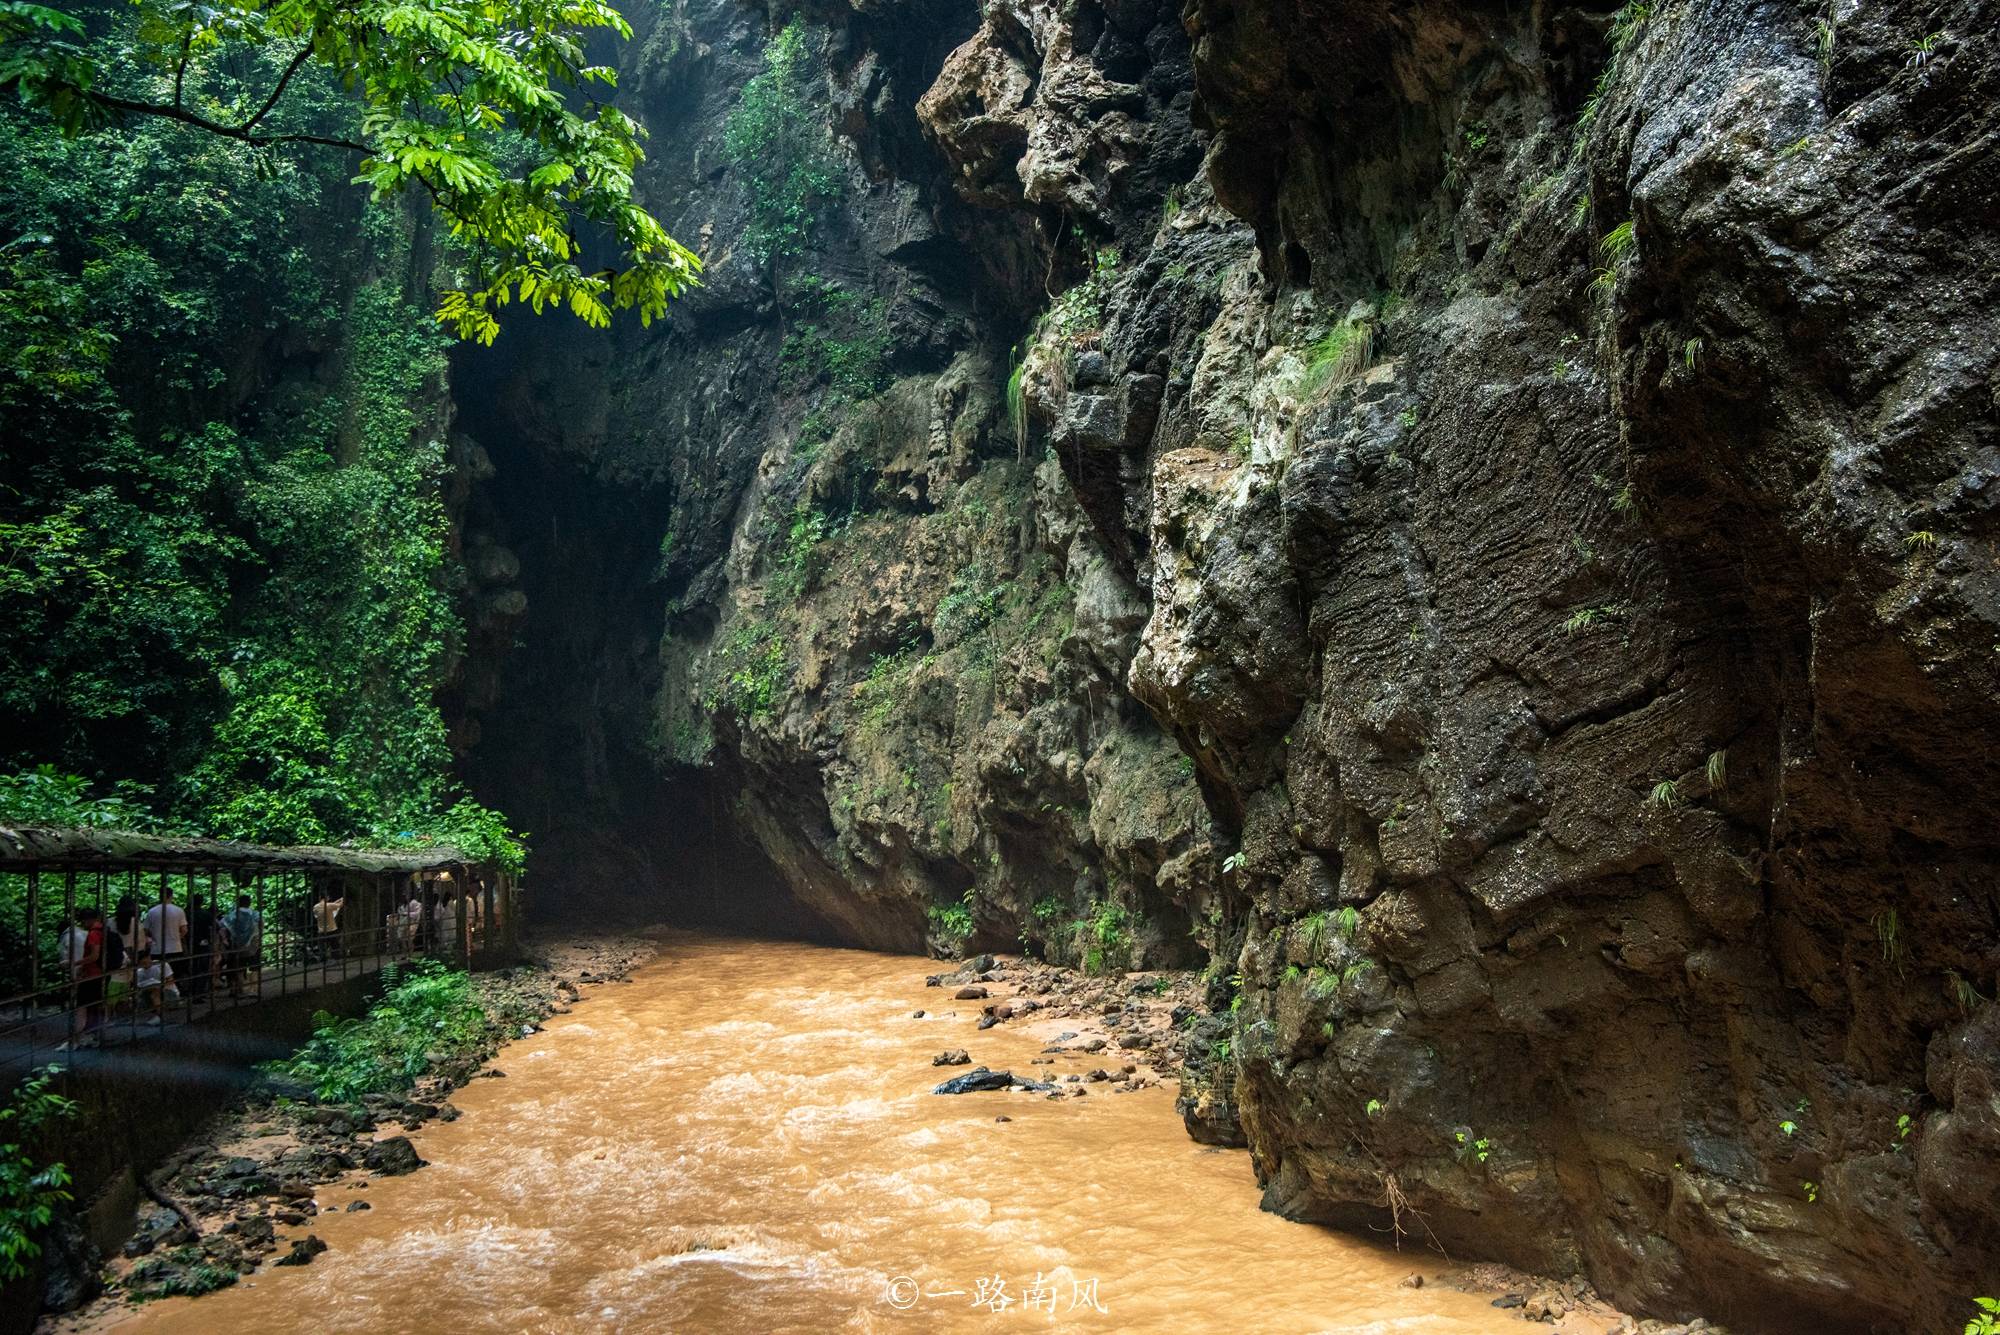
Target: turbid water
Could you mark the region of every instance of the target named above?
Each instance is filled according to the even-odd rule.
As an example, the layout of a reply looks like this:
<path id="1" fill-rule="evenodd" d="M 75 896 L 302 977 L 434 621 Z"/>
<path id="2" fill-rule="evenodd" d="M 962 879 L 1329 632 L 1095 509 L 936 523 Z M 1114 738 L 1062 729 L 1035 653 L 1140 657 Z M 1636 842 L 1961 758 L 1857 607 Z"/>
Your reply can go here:
<path id="1" fill-rule="evenodd" d="M 258 1335 L 281 1331 L 674 1331 L 732 1333 L 1002 1329 L 1037 1323 L 1125 1331 L 1514 1333 L 1530 1328 L 1471 1293 L 1402 1286 L 1422 1258 L 1263 1213 L 1245 1155 L 1192 1144 L 1173 1115 L 1171 1087 L 1057 1100 L 1018 1091 L 939 1098 L 932 1054 L 963 1045 L 978 1063 L 1045 1076 L 1099 1064 L 1081 1054 L 1035 1069 L 1044 1040 L 1010 1025 L 974 1033 L 978 1008 L 923 985 L 935 961 L 805 946 L 673 936 L 655 962 L 500 1054 L 504 1079 L 477 1079 L 455 1096 L 462 1118 L 429 1125 L 414 1138 L 431 1166 L 411 1176 L 322 1188 L 312 1230 L 331 1246 L 311 1267 L 269 1269 L 215 1296 L 156 1304 L 119 1323 L 118 1330 Z"/>

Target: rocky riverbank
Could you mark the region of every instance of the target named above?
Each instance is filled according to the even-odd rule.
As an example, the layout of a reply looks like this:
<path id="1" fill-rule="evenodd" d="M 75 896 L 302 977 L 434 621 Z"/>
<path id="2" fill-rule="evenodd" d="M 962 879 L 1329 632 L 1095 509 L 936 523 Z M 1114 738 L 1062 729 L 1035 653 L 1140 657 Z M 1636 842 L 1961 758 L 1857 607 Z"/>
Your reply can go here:
<path id="1" fill-rule="evenodd" d="M 1023 957 L 980 954 L 925 980 L 944 995 L 937 1012 L 916 1011 L 912 1019 L 959 1014 L 972 1019 L 973 1034 L 964 1047 L 947 1048 L 931 1059 L 941 1078 L 935 1093 L 950 1096 L 1004 1091 L 1033 1093 L 1055 1100 L 1087 1097 L 1093 1093 L 1125 1093 L 1171 1081 L 1179 1086 L 1177 1107 L 1195 1138 L 1223 1147 L 1242 1148 L 1227 1090 L 1218 1087 L 1214 1069 L 1225 1062 L 1230 1016 L 1205 1009 L 1210 979 L 1195 971 L 1162 971 L 1100 976 Z M 1394 1220 L 1397 1242 L 1408 1242 L 1413 1262 L 1426 1263 L 1403 1282 L 1413 1288 L 1429 1284 L 1485 1296 L 1496 1310 L 1568 1335 L 1726 1335 L 1726 1327 L 1698 1318 L 1684 1322 L 1635 1318 L 1614 1308 L 1582 1274 L 1555 1280 L 1494 1263 L 1453 1264 L 1419 1211 L 1404 1205 Z M 1030 1070 L 990 1068 L 981 1063 L 977 1034 L 1007 1024 L 1046 1042 Z M 1089 1069 L 1060 1071 L 1071 1064 Z"/>
<path id="2" fill-rule="evenodd" d="M 657 951 L 652 942 L 633 934 L 530 941 L 528 963 L 471 978 L 471 986 L 486 1019 L 477 1047 L 439 1058 L 402 1092 L 370 1094 L 353 1103 L 325 1103 L 275 1077 L 265 1080 L 146 1177 L 134 1230 L 119 1255 L 104 1262 L 98 1299 L 44 1325 L 47 1330 L 74 1332 L 103 1326 L 128 1302 L 212 1292 L 265 1265 L 307 1265 L 327 1247 L 310 1229 L 315 1216 L 333 1208 L 369 1210 L 365 1192 L 371 1179 L 411 1173 L 425 1166 L 406 1134 L 433 1119 L 456 1120 L 450 1094 L 473 1078 L 504 1078 L 505 1071 L 488 1063 L 512 1039 L 533 1032 L 541 1021 L 584 1002 L 594 987 L 621 981 Z M 348 1197 L 343 1207 L 324 1204 L 331 1187 Z"/>

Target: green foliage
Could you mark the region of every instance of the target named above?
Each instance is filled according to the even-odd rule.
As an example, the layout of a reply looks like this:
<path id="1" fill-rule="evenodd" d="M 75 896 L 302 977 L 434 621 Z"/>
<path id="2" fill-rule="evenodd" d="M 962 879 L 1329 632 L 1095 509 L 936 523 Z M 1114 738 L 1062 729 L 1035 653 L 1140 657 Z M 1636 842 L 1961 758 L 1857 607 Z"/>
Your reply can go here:
<path id="1" fill-rule="evenodd" d="M 239 1276 L 235 1270 L 206 1259 L 198 1246 L 188 1244 L 174 1249 L 166 1254 L 146 1257 L 137 1262 L 126 1277 L 126 1291 L 133 1301 L 140 1302 L 169 1297 L 195 1297 L 234 1285 Z"/>
<path id="2" fill-rule="evenodd" d="M 1977 1310 L 1966 1326 L 1963 1335 L 2000 1335 L 2000 1299 L 1989 1297 L 1977 1297 L 1971 1300 Z"/>
<path id="3" fill-rule="evenodd" d="M 268 1072 L 307 1084 L 322 1101 L 352 1102 L 369 1093 L 402 1091 L 438 1060 L 481 1053 L 492 1036 L 486 1013 L 471 989 L 470 978 L 464 971 L 447 969 L 433 961 L 420 961 L 404 972 L 398 982 L 361 1018 L 336 1019 L 323 1013 L 316 1016 L 314 1037 L 292 1057 L 265 1065 Z"/>
<path id="4" fill-rule="evenodd" d="M 1373 342 L 1371 329 L 1364 321 L 1343 320 L 1314 342 L 1307 351 L 1304 375 L 1300 393 L 1309 398 L 1329 389 L 1336 389 L 1352 381 L 1366 366 L 1372 354 Z"/>
<path id="5" fill-rule="evenodd" d="M 11 426 L 0 451 L 0 764 L 20 768 L 7 798 L 88 823 L 144 824 L 271 841 L 393 843 L 482 820 L 450 783 L 447 731 L 434 699 L 460 635 L 441 490 L 443 337 L 400 284 L 363 275 L 412 273 L 413 228 L 380 211 L 353 227 L 348 164 L 285 156 L 161 117 L 65 137 L 43 117 L 0 110 L 0 209 L 24 230 L 0 255 L 0 413 Z M 271 123 L 337 118 L 352 111 L 332 79 L 306 62 Z M 226 61 L 204 57 L 202 98 L 263 77 L 259 60 Z M 68 772 L 115 777 L 110 799 L 71 802 L 52 788 Z"/>
<path id="6" fill-rule="evenodd" d="M 1122 906 L 1108 901 L 1097 901 L 1090 906 L 1087 916 L 1077 922 L 1083 945 L 1082 958 L 1085 971 L 1092 974 L 1124 969 L 1129 966 L 1132 943 L 1129 912 Z"/>
<path id="7" fill-rule="evenodd" d="M 1041 325 L 1070 343 L 1089 343 L 1100 333 L 1106 320 L 1105 303 L 1115 282 L 1119 264 L 1119 256 L 1116 248 L 1104 247 L 1092 251 L 1090 272 L 1084 280 L 1070 287 L 1057 297 L 1044 316 Z"/>
<path id="8" fill-rule="evenodd" d="M 995 579 L 985 569 L 974 567 L 955 576 L 951 587 L 939 602 L 932 619 L 933 635 L 937 645 L 946 646 L 966 640 L 997 620 L 1003 613 L 1008 590 L 1008 584 Z"/>
<path id="9" fill-rule="evenodd" d="M 1943 31 L 1936 31 L 1925 35 L 1911 43 L 1906 63 L 1907 68 L 1920 71 L 1926 70 L 1935 60 L 1942 49 L 1950 40 L 1950 35 Z"/>
<path id="10" fill-rule="evenodd" d="M 1800 1184 L 1801 1190 L 1809 1204 L 1816 1203 L 1819 1192 L 1818 1184 L 1809 1180 L 1801 1180 Z"/>
<path id="11" fill-rule="evenodd" d="M 1610 605 L 1600 605 L 1579 608 L 1564 620 L 1562 628 L 1566 635 L 1576 635 L 1616 616 L 1618 608 Z"/>
<path id="12" fill-rule="evenodd" d="M 1369 1098 L 1364 1106 L 1364 1114 L 1371 1118 L 1381 1115 L 1386 1108 L 1380 1099 Z"/>
<path id="13" fill-rule="evenodd" d="M 1469 1166 L 1476 1164 L 1483 1165 L 1488 1160 L 1492 1146 L 1488 1139 L 1477 1136 L 1469 1130 L 1459 1129 L 1453 1133 L 1454 1154 L 1461 1164 Z"/>
<path id="14" fill-rule="evenodd" d="M 904 692 L 913 674 L 930 668 L 936 657 L 925 651 L 920 643 L 912 640 L 891 653 L 873 655 L 869 672 L 854 688 L 855 697 L 862 707 L 864 722 L 879 727 L 904 701 Z"/>
<path id="15" fill-rule="evenodd" d="M 136 0 L 94 31 L 74 17 L 22 0 L 0 3 L 0 84 L 70 135 L 88 135 L 158 120 L 264 155 L 340 152 L 359 157 L 347 171 L 381 200 L 420 192 L 460 245 L 464 268 L 438 315 L 463 337 L 489 342 L 499 333 L 494 311 L 517 300 L 538 312 L 553 304 L 601 327 L 615 308 L 635 308 L 648 323 L 696 278 L 701 264 L 634 201 L 632 177 L 644 131 L 629 117 L 584 92 L 616 83 L 614 69 L 585 63 L 584 46 L 598 32 L 630 37 L 630 26 L 605 0 L 224 0 L 197 6 L 174 0 Z M 615 239 L 626 267 L 585 272 L 579 261 L 579 234 L 600 229 Z M 338 78 L 344 97 L 314 99 L 308 86 Z"/>
<path id="16" fill-rule="evenodd" d="M 1705 777 L 1711 790 L 1719 792 L 1727 786 L 1727 755 L 1725 750 L 1717 750 L 1709 754 L 1705 763 Z"/>
<path id="17" fill-rule="evenodd" d="M 820 572 L 822 560 L 822 544 L 837 533 L 835 528 L 824 513 L 801 502 L 792 511 L 789 526 L 776 560 L 777 570 L 772 586 L 782 600 L 793 601 L 808 593 Z"/>
<path id="18" fill-rule="evenodd" d="M 961 953 L 975 930 L 974 916 L 972 911 L 973 891 L 968 889 L 957 903 L 946 905 L 932 905 L 927 907 L 926 914 L 932 933 L 949 954 Z"/>
<path id="19" fill-rule="evenodd" d="M 763 622 L 739 624 L 717 654 L 717 683 L 705 703 L 711 713 L 727 709 L 746 719 L 767 718 L 773 713 L 778 697 L 790 680 L 791 664 L 784 639 L 773 625 Z"/>
<path id="20" fill-rule="evenodd" d="M 1947 991 L 1950 998 L 1962 1014 L 1970 1015 L 1977 1006 L 1988 1001 L 1971 982 L 1955 970 L 1947 969 L 1946 974 Z"/>
<path id="21" fill-rule="evenodd" d="M 1629 219 L 1619 224 L 1600 241 L 1600 250 L 1608 262 L 1614 263 L 1628 257 L 1636 248 L 1636 234 L 1634 221 Z"/>
<path id="22" fill-rule="evenodd" d="M 1907 954 L 1907 946 L 1903 939 L 1902 929 L 1897 911 L 1892 907 L 1879 910 L 1871 919 L 1884 962 L 1893 966 L 1901 974 Z"/>
<path id="23" fill-rule="evenodd" d="M 864 300 L 847 288 L 806 275 L 791 283 L 792 313 L 797 321 L 780 348 L 780 371 L 789 387 L 800 388 L 823 380 L 840 400 L 858 401 L 881 391 L 887 384 L 888 357 L 894 343 L 887 327 L 885 305 L 880 297 Z"/>
<path id="24" fill-rule="evenodd" d="M 57 1068 L 46 1066 L 22 1082 L 0 1108 L 0 1282 L 23 1278 L 42 1249 L 37 1236 L 51 1222 L 56 1206 L 69 1200 L 70 1174 L 62 1163 L 40 1164 L 23 1144 L 52 1122 L 72 1117 L 75 1103 L 48 1090 Z"/>
<path id="25" fill-rule="evenodd" d="M 110 829 L 147 832 L 161 829 L 160 823 L 142 801 L 152 790 L 129 782 L 117 784 L 110 796 L 93 796 L 90 781 L 78 775 L 59 773 L 53 765 L 43 764 L 30 771 L 0 776 L 0 824 Z"/>
<path id="26" fill-rule="evenodd" d="M 805 255 L 825 211 L 841 197 L 843 178 L 826 125 L 809 99 L 817 72 L 800 19 L 794 18 L 765 48 L 765 68 L 747 84 L 725 128 L 724 151 L 744 175 L 750 215 L 740 243 L 752 258 L 764 265 Z"/>
<path id="27" fill-rule="evenodd" d="M 1672 809 L 1680 805 L 1682 800 L 1677 781 L 1669 779 L 1656 783 L 1650 791 L 1648 799 L 1651 804 L 1664 809 Z"/>

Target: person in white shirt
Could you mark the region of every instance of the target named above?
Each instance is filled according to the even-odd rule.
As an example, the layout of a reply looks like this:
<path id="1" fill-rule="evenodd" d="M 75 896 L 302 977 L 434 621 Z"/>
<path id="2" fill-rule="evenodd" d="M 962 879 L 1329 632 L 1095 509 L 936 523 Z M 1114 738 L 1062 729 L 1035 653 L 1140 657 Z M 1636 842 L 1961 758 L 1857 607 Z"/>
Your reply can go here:
<path id="1" fill-rule="evenodd" d="M 160 959 L 170 961 L 184 956 L 187 945 L 187 919 L 183 910 L 173 902 L 172 886 L 162 886 L 161 899 L 146 910 L 142 918 L 147 947 Z"/>
<path id="2" fill-rule="evenodd" d="M 330 889 L 324 889 L 310 908 L 315 930 L 318 937 L 317 948 L 326 958 L 337 958 L 341 955 L 339 937 L 339 916 L 344 904 L 344 897 L 336 898 Z"/>
<path id="3" fill-rule="evenodd" d="M 424 908 L 419 891 L 413 887 L 408 900 L 403 906 L 401 912 L 404 947 L 409 950 L 415 950 L 420 943 L 420 935 L 425 916 Z"/>
<path id="4" fill-rule="evenodd" d="M 143 951 L 139 957 L 134 982 L 135 992 L 141 1005 L 150 1006 L 154 1013 L 146 1022 L 149 1026 L 159 1027 L 163 1022 L 162 1017 L 165 1005 L 179 1002 L 180 996 L 171 964 L 164 960 L 156 960 Z"/>

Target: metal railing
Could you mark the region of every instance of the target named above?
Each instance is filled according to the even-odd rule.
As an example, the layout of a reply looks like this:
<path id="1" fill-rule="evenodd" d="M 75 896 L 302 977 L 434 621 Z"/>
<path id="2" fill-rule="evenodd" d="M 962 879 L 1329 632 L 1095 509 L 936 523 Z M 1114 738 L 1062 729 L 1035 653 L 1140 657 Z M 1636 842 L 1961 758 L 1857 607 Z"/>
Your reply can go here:
<path id="1" fill-rule="evenodd" d="M 223 1011 L 367 975 L 415 958 L 434 958 L 468 968 L 506 952 L 515 905 L 512 886 L 503 878 L 483 878 L 468 892 L 462 882 L 425 904 L 415 923 L 405 916 L 407 874 L 344 874 L 345 892 L 335 931 L 321 932 L 311 924 L 315 893 L 330 893 L 326 875 L 294 870 L 128 866 L 7 872 L 0 880 L 25 883 L 23 949 L 4 961 L 16 990 L 0 998 L 0 1084 L 30 1068 L 83 1051 L 133 1044 Z M 82 979 L 68 963 L 70 931 L 82 929 L 78 912 L 93 907 L 124 938 L 125 958 L 119 967 Z M 151 909 L 164 927 L 171 903 L 186 916 L 182 951 L 153 953 L 152 962 L 165 964 L 157 986 L 141 986 L 140 928 Z M 262 925 L 254 944 L 228 944 L 223 920 L 239 895 L 247 896 Z M 61 907 L 53 932 L 53 957 L 47 950 L 58 893 Z M 200 929 L 193 906 L 198 896 L 206 898 Z M 448 908 L 440 922 L 438 899 Z"/>

